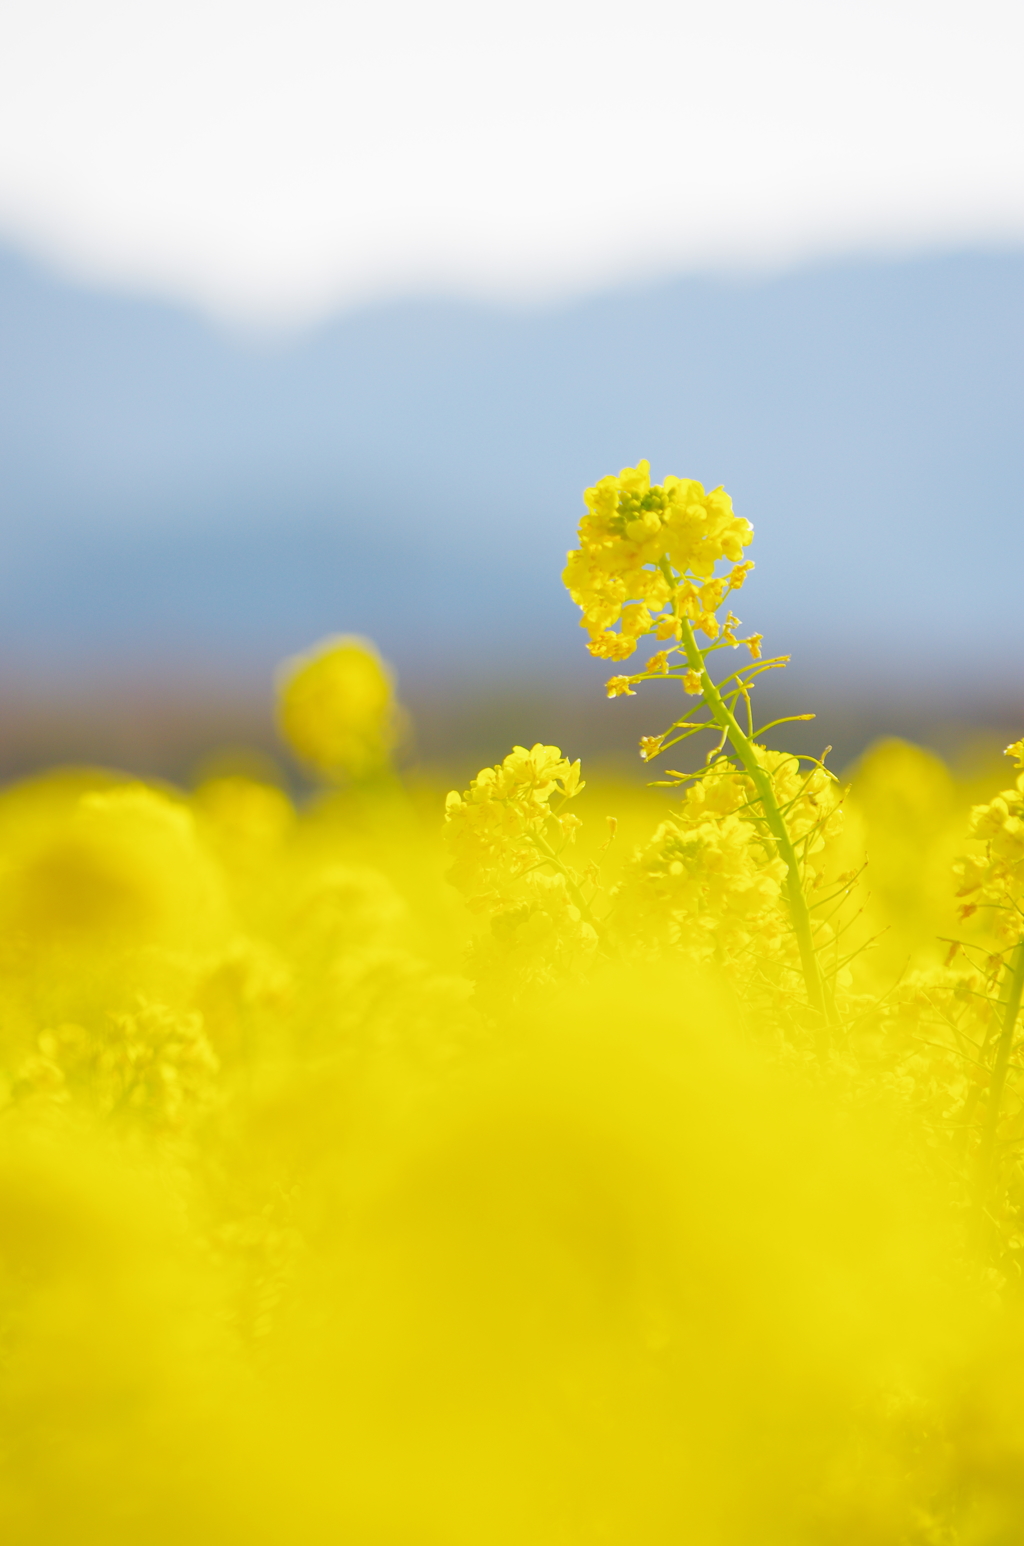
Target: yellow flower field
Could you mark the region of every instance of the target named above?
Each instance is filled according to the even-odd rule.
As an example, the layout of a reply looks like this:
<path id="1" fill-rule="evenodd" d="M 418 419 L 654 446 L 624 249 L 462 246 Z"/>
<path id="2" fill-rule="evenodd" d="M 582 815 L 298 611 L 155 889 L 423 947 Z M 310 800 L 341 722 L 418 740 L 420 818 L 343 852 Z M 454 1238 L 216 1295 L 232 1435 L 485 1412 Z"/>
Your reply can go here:
<path id="1" fill-rule="evenodd" d="M 0 1539 L 12 1546 L 349 1543 L 353 1546 L 1006 1546 L 1024 1539 L 1024 742 L 1010 746 L 1004 779 L 985 791 L 960 785 L 934 755 L 899 740 L 876 745 L 843 784 L 826 763 L 787 752 L 785 722 L 757 724 L 757 681 L 782 666 L 724 605 L 747 579 L 752 529 L 723 493 L 677 477 L 654 486 L 644 463 L 594 486 L 564 576 L 593 653 L 620 666 L 650 641 L 655 650 L 607 693 L 648 693 L 654 722 L 640 749 L 658 788 L 590 778 L 568 748 L 518 747 L 458 792 L 398 776 L 392 760 L 402 716 L 388 668 L 366 640 L 330 638 L 282 667 L 277 689 L 281 737 L 320 791 L 298 808 L 276 782 L 222 775 L 187 791 L 94 769 L 57 769 L 0 793 Z"/>

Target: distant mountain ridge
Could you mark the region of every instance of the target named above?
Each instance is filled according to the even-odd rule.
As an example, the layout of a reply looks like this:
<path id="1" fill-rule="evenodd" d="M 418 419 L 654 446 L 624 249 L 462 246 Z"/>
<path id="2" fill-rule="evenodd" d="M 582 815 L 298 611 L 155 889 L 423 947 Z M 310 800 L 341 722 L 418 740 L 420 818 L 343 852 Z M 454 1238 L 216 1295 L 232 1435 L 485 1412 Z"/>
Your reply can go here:
<path id="1" fill-rule="evenodd" d="M 698 278 L 612 292 L 565 307 L 527 310 L 427 299 L 375 306 L 279 341 L 238 339 L 171 305 L 68 284 L 11 253 L 0 254 L 0 675 L 172 668 L 176 660 L 257 677 L 285 653 L 338 628 L 370 632 L 408 675 L 471 677 L 574 671 L 582 655 L 574 614 L 557 578 L 588 481 L 646 454 L 658 476 L 670 470 L 726 486 L 757 529 L 757 571 L 740 611 L 778 647 L 799 650 L 821 671 L 877 672 L 888 659 L 912 677 L 944 672 L 964 683 L 1017 668 L 1024 555 L 1024 253 L 963 253 L 892 262 L 847 260 L 753 282 Z"/>

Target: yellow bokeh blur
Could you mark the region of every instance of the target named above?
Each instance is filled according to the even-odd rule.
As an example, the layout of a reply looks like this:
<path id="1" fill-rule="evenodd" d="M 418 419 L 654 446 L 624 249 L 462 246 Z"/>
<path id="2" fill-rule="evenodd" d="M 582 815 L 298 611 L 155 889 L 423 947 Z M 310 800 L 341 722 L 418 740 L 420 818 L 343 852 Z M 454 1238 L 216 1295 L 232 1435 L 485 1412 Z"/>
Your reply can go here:
<path id="1" fill-rule="evenodd" d="M 778 1029 L 750 1026 L 731 979 L 670 945 L 587 954 L 588 969 L 519 974 L 467 945 L 482 932 L 526 958 L 448 885 L 438 829 L 383 789 L 369 842 L 342 805 L 295 809 L 279 788 L 235 775 L 206 781 L 190 796 L 87 772 L 52 775 L 11 789 L 1 801 L 5 1106 L 0 1114 L 0 1323 L 2 1330 L 0 1525 L 10 1543 L 343 1540 L 396 1543 L 785 1542 L 1007 1542 L 1024 1526 L 1024 1407 L 1013 1370 L 1024 1372 L 1024 1323 L 1015 1279 L 991 1264 L 954 1192 L 929 1105 L 905 1087 L 914 1046 L 845 1047 L 828 1071 L 778 1050 Z M 926 754 L 889 744 L 862 763 L 850 802 L 882 879 L 871 907 L 925 939 L 960 809 L 950 776 Z M 638 834 L 661 813 L 646 790 L 597 781 L 586 800 Z M 631 853 L 579 838 L 581 865 L 598 854 L 609 893 L 630 873 Z M 503 972 L 503 995 L 482 994 L 464 971 Z"/>

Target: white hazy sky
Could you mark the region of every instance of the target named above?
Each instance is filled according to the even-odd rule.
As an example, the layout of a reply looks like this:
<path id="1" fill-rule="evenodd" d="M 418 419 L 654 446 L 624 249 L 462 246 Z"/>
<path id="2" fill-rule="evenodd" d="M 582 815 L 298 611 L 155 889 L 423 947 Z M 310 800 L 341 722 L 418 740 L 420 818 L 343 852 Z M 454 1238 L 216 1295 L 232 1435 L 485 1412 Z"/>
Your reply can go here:
<path id="1" fill-rule="evenodd" d="M 189 299 L 235 318 L 299 320 L 366 298 L 430 289 L 518 297 L 567 295 L 624 279 L 726 265 L 771 265 L 846 250 L 892 251 L 971 242 L 1024 244 L 1024 0 L 430 0 L 0 0 L 0 234 L 80 272 Z"/>

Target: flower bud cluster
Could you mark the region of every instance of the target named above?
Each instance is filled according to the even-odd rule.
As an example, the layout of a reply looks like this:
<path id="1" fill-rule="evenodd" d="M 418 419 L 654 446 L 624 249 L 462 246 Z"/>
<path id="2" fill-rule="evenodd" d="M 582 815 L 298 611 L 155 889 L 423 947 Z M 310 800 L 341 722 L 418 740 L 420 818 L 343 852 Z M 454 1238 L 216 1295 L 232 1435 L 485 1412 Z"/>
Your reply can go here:
<path id="1" fill-rule="evenodd" d="M 714 640 L 721 629 L 715 614 L 728 593 L 741 587 L 753 563 L 742 561 L 742 551 L 754 538 L 750 523 L 734 514 L 730 497 L 721 487 L 707 493 L 698 481 L 669 476 L 662 485 L 651 485 L 649 463 L 643 460 L 634 468 L 626 468 L 584 492 L 588 512 L 579 523 L 579 548 L 569 553 L 562 580 L 583 613 L 581 624 L 590 634 L 588 649 L 597 657 L 620 662 L 633 654 L 640 638 L 653 632 L 660 640 L 679 640 L 683 616 Z M 729 573 L 715 574 L 722 559 L 733 565 Z"/>

